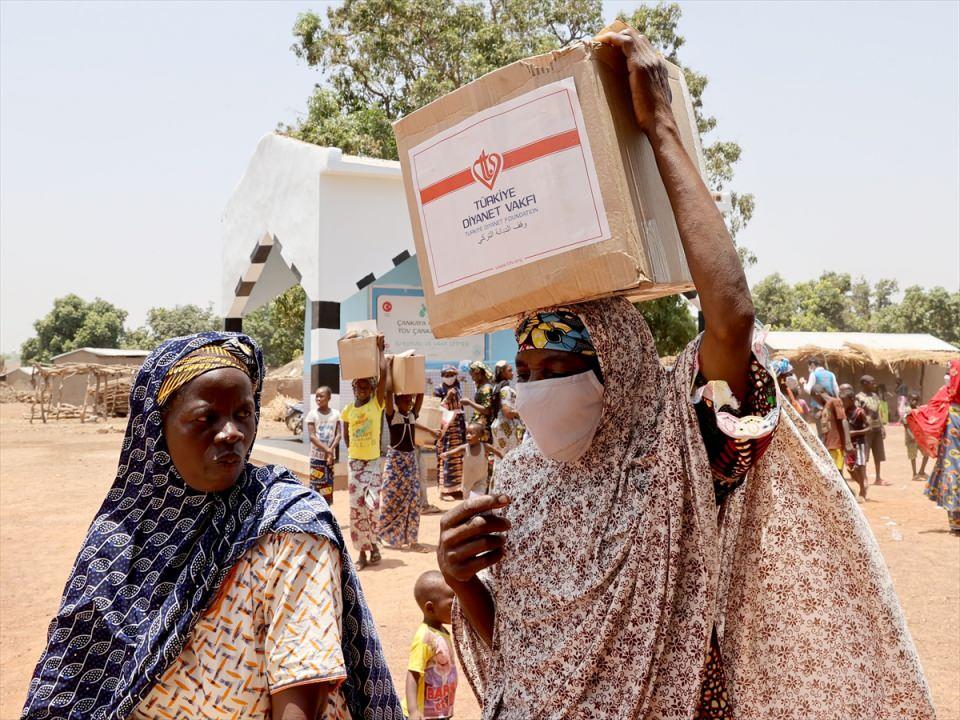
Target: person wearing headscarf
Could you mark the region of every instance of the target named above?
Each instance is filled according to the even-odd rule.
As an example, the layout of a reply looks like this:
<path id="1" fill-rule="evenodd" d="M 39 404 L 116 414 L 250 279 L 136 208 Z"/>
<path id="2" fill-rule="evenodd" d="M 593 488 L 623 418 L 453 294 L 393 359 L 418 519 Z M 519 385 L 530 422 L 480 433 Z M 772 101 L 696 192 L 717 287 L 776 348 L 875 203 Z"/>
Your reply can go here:
<path id="1" fill-rule="evenodd" d="M 115 481 L 89 529 L 67 583 L 30 685 L 22 720 L 119 720 L 149 718 L 269 719 L 403 717 L 372 620 L 338 526 L 325 501 L 282 467 L 250 465 L 249 456 L 257 429 L 263 364 L 259 348 L 246 335 L 207 332 L 163 342 L 145 361 L 131 390 L 129 418 Z"/>
<path id="2" fill-rule="evenodd" d="M 507 361 L 498 361 L 495 367 L 494 374 L 494 385 L 491 398 L 490 415 L 493 419 L 490 430 L 492 445 L 502 454 L 506 454 L 519 445 L 524 431 L 522 422 L 516 410 L 516 392 L 510 383 L 514 376 L 514 369 Z"/>
<path id="3" fill-rule="evenodd" d="M 466 438 L 466 426 L 462 403 L 462 392 L 458 376 L 458 369 L 453 365 L 445 365 L 441 371 L 441 385 L 435 389 L 435 396 L 440 398 L 444 416 L 441 436 L 437 444 L 437 455 L 440 459 L 439 472 L 440 490 L 442 499 L 452 499 L 458 497 L 462 490 L 463 458 L 460 454 L 446 455 L 449 451 L 463 444 Z"/>
<path id="4" fill-rule="evenodd" d="M 936 463 L 927 483 L 925 494 L 940 507 L 946 510 L 951 533 L 960 535 L 960 359 L 950 361 L 946 383 L 927 404 L 909 412 L 906 417 L 906 422 L 915 439 L 918 446 L 926 456 L 935 458 Z"/>
<path id="5" fill-rule="evenodd" d="M 476 388 L 473 400 L 467 399 L 462 399 L 462 404 L 473 409 L 474 413 L 472 421 L 481 425 L 484 429 L 483 441 L 490 442 L 491 406 L 493 394 L 493 375 L 485 363 L 481 361 L 475 361 L 469 364 L 469 372 Z"/>
<path id="6" fill-rule="evenodd" d="M 681 143 L 670 109 L 666 73 L 650 43 L 631 30 L 602 37 L 625 54 L 636 119 L 648 137 L 669 197 L 705 319 L 705 331 L 681 353 L 671 371 L 661 367 L 650 332 L 638 310 L 622 297 L 532 312 L 517 325 L 517 407 L 531 438 L 498 464 L 495 479 L 498 495 L 469 499 L 443 517 L 438 552 L 439 568 L 456 596 L 452 629 L 466 677 L 483 706 L 483 720 L 740 720 L 856 718 L 932 720 L 934 714 L 928 689 L 876 541 L 827 452 L 779 392 L 770 371 L 739 257 L 710 194 Z"/>

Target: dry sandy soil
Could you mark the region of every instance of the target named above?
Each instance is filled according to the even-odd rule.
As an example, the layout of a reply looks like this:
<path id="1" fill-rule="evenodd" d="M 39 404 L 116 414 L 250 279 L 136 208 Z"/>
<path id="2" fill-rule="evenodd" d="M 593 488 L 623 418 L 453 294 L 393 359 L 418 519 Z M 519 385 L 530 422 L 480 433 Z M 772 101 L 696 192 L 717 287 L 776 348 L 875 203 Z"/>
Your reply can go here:
<path id="1" fill-rule="evenodd" d="M 26 405 L 0 404 L 0 720 L 17 718 L 29 678 L 44 642 L 46 624 L 56 609 L 65 580 L 88 525 L 113 479 L 123 427 L 122 421 L 98 425 L 67 421 L 46 426 L 30 425 L 22 418 Z M 888 433 L 888 453 L 892 459 L 883 466 L 894 486 L 870 488 L 871 501 L 862 506 L 889 566 L 932 689 L 940 720 L 960 720 L 960 540 L 948 534 L 945 514 L 922 496 L 923 483 L 910 481 L 910 468 L 903 451 L 902 430 L 894 426 Z M 420 619 L 410 590 L 418 574 L 435 566 L 435 555 L 386 551 L 381 565 L 361 572 L 363 588 L 377 622 L 395 681 L 402 683 L 409 640 Z M 479 718 L 479 710 L 466 683 L 462 681 L 457 700 L 457 716 L 463 720 Z M 424 516 L 420 535 L 424 542 L 435 543 L 439 524 L 438 516 Z M 342 525 L 347 525 L 347 495 L 338 491 L 333 508 Z"/>

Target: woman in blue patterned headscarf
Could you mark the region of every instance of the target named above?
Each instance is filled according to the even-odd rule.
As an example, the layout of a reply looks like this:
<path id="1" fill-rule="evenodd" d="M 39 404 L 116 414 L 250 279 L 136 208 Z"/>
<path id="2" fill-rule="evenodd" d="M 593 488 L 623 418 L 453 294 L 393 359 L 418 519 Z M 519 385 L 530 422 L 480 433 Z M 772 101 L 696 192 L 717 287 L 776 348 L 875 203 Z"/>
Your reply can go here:
<path id="1" fill-rule="evenodd" d="M 208 332 L 165 342 L 146 359 L 131 390 L 129 419 L 116 479 L 92 524 L 71 573 L 30 686 L 22 717 L 107 720 L 152 717 L 261 718 L 312 717 L 399 720 L 403 717 L 377 635 L 336 522 L 323 499 L 280 466 L 255 467 L 247 462 L 256 432 L 263 365 L 260 350 L 246 335 Z"/>

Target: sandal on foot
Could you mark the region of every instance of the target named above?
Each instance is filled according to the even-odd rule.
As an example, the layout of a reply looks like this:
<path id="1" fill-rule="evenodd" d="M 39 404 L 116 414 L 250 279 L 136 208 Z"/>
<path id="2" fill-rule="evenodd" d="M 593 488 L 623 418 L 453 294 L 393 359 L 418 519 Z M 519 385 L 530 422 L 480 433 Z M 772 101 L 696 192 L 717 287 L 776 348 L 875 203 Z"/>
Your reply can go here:
<path id="1" fill-rule="evenodd" d="M 360 556 L 357 562 L 357 570 L 361 570 L 368 566 L 368 562 L 367 557 L 365 553 L 361 552 Z"/>
<path id="2" fill-rule="evenodd" d="M 372 565 L 378 564 L 382 558 L 378 548 L 374 548 L 370 554 L 370 560 L 369 564 Z"/>
<path id="3" fill-rule="evenodd" d="M 429 504 L 422 507 L 420 513 L 425 515 L 434 514 L 439 514 L 444 511 L 440 508 L 432 504 Z"/>

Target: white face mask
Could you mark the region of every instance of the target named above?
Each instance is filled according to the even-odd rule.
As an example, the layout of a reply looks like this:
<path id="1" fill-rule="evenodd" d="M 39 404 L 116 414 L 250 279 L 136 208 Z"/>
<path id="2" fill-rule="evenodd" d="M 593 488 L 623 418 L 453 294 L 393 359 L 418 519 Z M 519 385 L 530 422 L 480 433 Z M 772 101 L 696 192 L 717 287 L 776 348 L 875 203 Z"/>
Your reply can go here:
<path id="1" fill-rule="evenodd" d="M 449 387 L 452 386 L 456 383 L 456 377 L 442 377 L 442 384 Z"/>
<path id="2" fill-rule="evenodd" d="M 535 443 L 543 455 L 556 461 L 573 462 L 583 455 L 590 445 L 598 427 L 602 413 L 604 388 L 592 370 L 570 376 L 537 381 L 517 383 L 516 409 Z"/>

